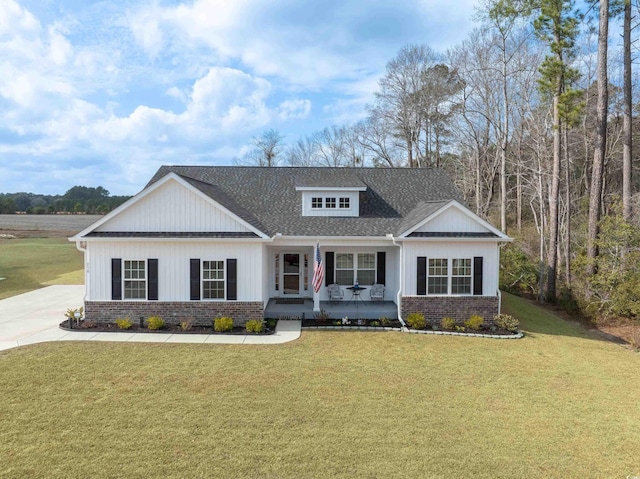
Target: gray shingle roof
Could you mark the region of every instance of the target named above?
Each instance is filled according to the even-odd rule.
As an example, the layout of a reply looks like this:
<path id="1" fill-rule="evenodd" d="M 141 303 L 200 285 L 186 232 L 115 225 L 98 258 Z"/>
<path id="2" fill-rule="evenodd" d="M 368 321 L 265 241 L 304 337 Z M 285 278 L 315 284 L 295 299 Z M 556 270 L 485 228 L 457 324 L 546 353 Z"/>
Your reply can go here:
<path id="1" fill-rule="evenodd" d="M 156 173 L 147 186 L 152 184 L 171 172 L 178 174 L 201 191 L 230 210 L 261 231 L 271 236 L 277 233 L 295 236 L 383 236 L 387 234 L 399 234 L 424 218 L 431 209 L 436 210 L 449 200 L 454 199 L 464 204 L 462 197 L 452 182 L 443 171 L 436 169 L 337 168 L 240 167 L 163 166 Z M 302 193 L 296 190 L 296 186 L 315 187 L 339 186 L 344 187 L 357 187 L 366 186 L 366 191 L 360 192 L 360 217 L 302 217 Z"/>
<path id="2" fill-rule="evenodd" d="M 258 238 L 258 235 L 252 232 L 125 232 L 117 232 L 113 231 L 105 232 L 98 232 L 94 231 L 85 235 L 85 237 L 102 238 Z"/>

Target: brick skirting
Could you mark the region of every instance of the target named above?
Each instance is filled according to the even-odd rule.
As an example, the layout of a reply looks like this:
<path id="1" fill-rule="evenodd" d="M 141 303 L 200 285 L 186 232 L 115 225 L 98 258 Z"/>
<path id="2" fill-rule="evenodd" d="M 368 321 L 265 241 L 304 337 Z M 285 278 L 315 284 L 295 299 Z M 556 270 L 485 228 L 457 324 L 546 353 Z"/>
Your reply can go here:
<path id="1" fill-rule="evenodd" d="M 402 316 L 405 320 L 408 314 L 418 312 L 423 314 L 428 321 L 434 321 L 438 322 L 444 317 L 451 317 L 459 323 L 462 323 L 474 314 L 484 317 L 485 324 L 491 324 L 495 315 L 499 313 L 499 298 L 494 296 L 467 296 L 453 297 L 411 296 L 402 296 L 401 301 Z"/>
<path id="2" fill-rule="evenodd" d="M 128 317 L 137 323 L 142 315 L 145 320 L 150 316 L 161 316 L 167 324 L 178 324 L 183 321 L 192 321 L 194 325 L 210 326 L 214 318 L 224 316 L 233 317 L 235 326 L 243 326 L 248 319 L 263 319 L 263 302 L 243 302 L 237 301 L 215 302 L 174 302 L 152 301 L 85 301 L 85 320 L 101 323 L 113 323 L 116 318 Z"/>

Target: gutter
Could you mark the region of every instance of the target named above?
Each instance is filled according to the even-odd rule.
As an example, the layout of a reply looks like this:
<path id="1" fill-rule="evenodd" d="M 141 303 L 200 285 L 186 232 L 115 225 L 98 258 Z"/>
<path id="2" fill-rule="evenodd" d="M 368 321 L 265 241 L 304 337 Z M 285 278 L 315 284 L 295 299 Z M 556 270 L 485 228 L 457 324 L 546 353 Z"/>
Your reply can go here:
<path id="1" fill-rule="evenodd" d="M 396 242 L 396 238 L 391 234 L 386 234 L 387 238 L 391 239 L 394 246 L 400 247 L 400 257 L 399 288 L 396 295 L 397 313 L 398 319 L 402 326 L 403 331 L 407 331 L 408 329 L 402 317 L 401 310 L 401 295 L 403 287 L 404 279 L 404 261 L 402 256 L 403 250 L 402 245 Z"/>

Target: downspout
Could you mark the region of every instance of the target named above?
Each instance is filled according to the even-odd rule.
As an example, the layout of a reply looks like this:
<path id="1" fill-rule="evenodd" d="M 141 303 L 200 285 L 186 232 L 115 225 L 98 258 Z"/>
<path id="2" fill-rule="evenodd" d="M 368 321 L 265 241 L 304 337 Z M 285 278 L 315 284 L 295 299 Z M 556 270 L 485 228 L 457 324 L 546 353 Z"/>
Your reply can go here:
<path id="1" fill-rule="evenodd" d="M 90 275 L 89 273 L 90 265 L 87 258 L 87 245 L 86 241 L 75 240 L 76 247 L 79 251 L 83 253 L 84 267 L 84 273 L 85 293 L 83 297 L 83 306 L 86 301 L 89 289 L 90 289 Z M 70 240 L 73 238 L 67 238 Z"/>
<path id="2" fill-rule="evenodd" d="M 403 250 L 402 245 L 396 242 L 396 238 L 391 234 L 387 234 L 386 236 L 391 239 L 394 245 L 395 246 L 399 247 L 400 264 L 399 279 L 399 286 L 396 297 L 397 311 L 398 320 L 400 321 L 403 330 L 406 331 L 407 327 L 402 317 L 401 310 L 401 302 L 402 292 L 404 280 L 404 262 L 402 256 Z"/>

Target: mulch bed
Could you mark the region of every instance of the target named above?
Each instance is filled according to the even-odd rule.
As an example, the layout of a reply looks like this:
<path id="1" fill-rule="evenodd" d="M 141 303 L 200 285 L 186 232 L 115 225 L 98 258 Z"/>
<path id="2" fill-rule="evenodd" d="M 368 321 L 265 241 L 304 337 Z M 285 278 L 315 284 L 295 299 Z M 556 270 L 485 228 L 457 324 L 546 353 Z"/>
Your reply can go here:
<path id="1" fill-rule="evenodd" d="M 139 325 L 134 325 L 128 329 L 121 329 L 115 324 L 96 323 L 82 320 L 78 326 L 74 323 L 72 328 L 69 327 L 69 320 L 65 320 L 58 326 L 64 330 L 102 332 L 142 333 L 171 334 L 202 334 L 225 335 L 270 335 L 275 333 L 275 329 L 266 328 L 264 332 L 260 333 L 247 332 L 243 327 L 234 327 L 232 331 L 220 332 L 213 331 L 213 327 L 197 326 L 193 326 L 187 330 L 182 330 L 179 325 L 166 325 L 163 329 L 157 330 L 151 330 L 147 328 L 140 328 Z"/>
<path id="2" fill-rule="evenodd" d="M 349 324 L 345 324 L 340 320 L 329 319 L 324 321 L 313 318 L 314 319 L 304 319 L 302 322 L 302 327 L 326 327 L 350 329 L 354 329 L 354 327 L 365 327 L 368 329 L 398 328 L 402 327 L 400 321 L 396 320 L 390 320 L 383 325 L 379 320 L 371 319 L 350 320 Z M 473 334 L 498 335 L 501 336 L 513 336 L 517 334 L 500 328 L 495 326 L 482 328 L 478 330 L 465 329 L 465 331 L 451 330 L 446 330 L 441 328 L 435 329 L 429 326 L 424 331 L 440 331 L 448 333 L 455 332 Z"/>

